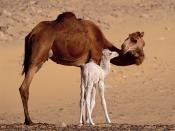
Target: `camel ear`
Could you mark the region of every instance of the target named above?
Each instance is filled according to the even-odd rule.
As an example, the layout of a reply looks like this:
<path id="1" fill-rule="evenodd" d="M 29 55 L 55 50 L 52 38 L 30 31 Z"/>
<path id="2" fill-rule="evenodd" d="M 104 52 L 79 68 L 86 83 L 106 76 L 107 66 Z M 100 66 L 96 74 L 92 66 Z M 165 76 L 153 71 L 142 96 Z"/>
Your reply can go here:
<path id="1" fill-rule="evenodd" d="M 144 32 L 141 32 L 140 35 L 140 37 L 143 37 L 144 36 Z"/>

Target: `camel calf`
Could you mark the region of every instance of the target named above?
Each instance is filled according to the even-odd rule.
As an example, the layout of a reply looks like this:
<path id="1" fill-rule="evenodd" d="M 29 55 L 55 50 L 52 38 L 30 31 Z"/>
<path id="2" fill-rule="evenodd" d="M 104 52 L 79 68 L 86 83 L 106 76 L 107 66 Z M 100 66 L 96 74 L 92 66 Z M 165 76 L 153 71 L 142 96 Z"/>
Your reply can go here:
<path id="1" fill-rule="evenodd" d="M 95 105 L 96 84 L 98 84 L 100 94 L 101 102 L 107 123 L 111 123 L 111 122 L 108 115 L 105 98 L 104 95 L 104 78 L 106 77 L 110 70 L 110 60 L 113 58 L 118 56 L 118 53 L 116 52 L 111 52 L 110 50 L 106 49 L 105 48 L 102 52 L 102 56 L 100 64 L 100 66 L 98 65 L 92 60 L 88 63 L 81 67 L 81 89 L 80 108 L 80 124 L 82 124 L 83 120 L 83 112 L 85 112 L 85 106 L 86 108 L 88 118 L 87 120 L 90 124 L 94 125 L 91 115 L 94 107 Z"/>

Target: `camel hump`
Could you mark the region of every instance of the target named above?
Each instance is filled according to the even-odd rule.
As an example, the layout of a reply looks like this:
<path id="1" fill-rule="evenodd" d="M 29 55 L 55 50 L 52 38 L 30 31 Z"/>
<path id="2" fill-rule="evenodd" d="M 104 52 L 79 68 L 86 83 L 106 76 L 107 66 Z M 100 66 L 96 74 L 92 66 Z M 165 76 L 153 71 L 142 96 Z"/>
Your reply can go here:
<path id="1" fill-rule="evenodd" d="M 58 16 L 56 20 L 57 21 L 63 21 L 67 19 L 70 19 L 68 20 L 72 19 L 76 19 L 76 17 L 74 13 L 72 12 L 65 12 L 59 15 Z"/>

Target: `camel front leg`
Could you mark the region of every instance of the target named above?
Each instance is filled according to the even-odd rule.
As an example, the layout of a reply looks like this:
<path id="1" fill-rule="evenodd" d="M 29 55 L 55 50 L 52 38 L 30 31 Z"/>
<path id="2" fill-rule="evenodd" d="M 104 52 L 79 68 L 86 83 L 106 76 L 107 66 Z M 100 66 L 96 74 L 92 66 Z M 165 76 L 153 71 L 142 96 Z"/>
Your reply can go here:
<path id="1" fill-rule="evenodd" d="M 29 68 L 29 69 L 20 88 L 19 89 L 22 101 L 24 112 L 25 118 L 25 122 L 23 122 L 27 125 L 31 125 L 33 123 L 29 115 L 28 108 L 29 91 L 29 87 L 34 75 L 38 68 L 36 67 L 33 67 Z"/>
<path id="2" fill-rule="evenodd" d="M 105 115 L 106 121 L 107 123 L 111 123 L 111 121 L 110 121 L 107 109 L 106 102 L 104 95 L 104 83 L 105 82 L 101 81 L 99 83 L 99 91 L 101 100 L 101 104 Z"/>

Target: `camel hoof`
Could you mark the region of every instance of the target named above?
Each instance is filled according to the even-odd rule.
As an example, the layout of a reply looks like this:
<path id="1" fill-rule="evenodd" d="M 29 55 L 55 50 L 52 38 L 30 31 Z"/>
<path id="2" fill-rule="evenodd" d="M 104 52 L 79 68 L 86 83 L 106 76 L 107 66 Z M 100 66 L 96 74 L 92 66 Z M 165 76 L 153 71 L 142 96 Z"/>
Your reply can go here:
<path id="1" fill-rule="evenodd" d="M 35 124 L 31 121 L 32 120 L 27 121 L 27 119 L 24 123 L 25 125 L 29 125 L 30 126 Z"/>

